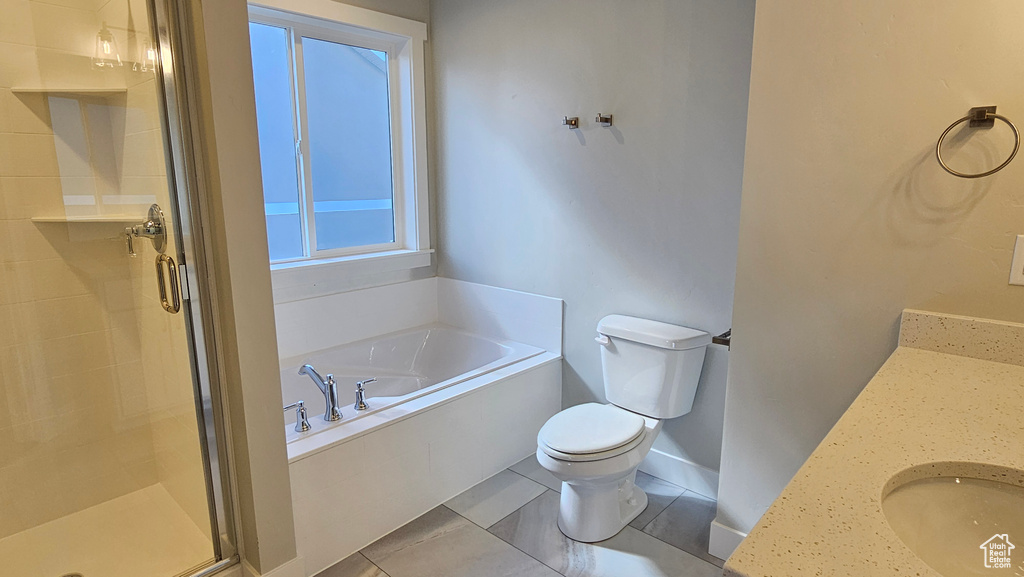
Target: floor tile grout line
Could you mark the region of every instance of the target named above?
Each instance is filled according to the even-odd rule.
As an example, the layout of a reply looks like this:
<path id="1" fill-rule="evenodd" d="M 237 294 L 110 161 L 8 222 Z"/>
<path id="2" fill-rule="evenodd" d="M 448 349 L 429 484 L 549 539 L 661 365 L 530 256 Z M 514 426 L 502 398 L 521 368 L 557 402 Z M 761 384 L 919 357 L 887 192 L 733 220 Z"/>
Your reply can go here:
<path id="1" fill-rule="evenodd" d="M 629 528 L 636 530 L 646 536 L 656 540 L 684 554 L 707 564 L 721 569 L 721 567 L 694 554 L 665 541 L 654 535 L 647 533 L 643 530 L 639 530 L 634 527 L 626 526 Z"/>
<path id="2" fill-rule="evenodd" d="M 642 526 L 639 527 L 632 524 L 632 521 L 626 525 L 635 528 L 639 530 L 644 531 L 647 527 L 668 510 L 668 506 L 666 506 L 663 508 L 646 523 Z M 675 499 L 668 504 L 670 505 L 675 502 Z M 641 511 L 641 516 L 643 513 Z M 650 507 L 650 504 L 647 505 Z"/>
<path id="3" fill-rule="evenodd" d="M 683 489 L 681 493 L 674 499 L 657 515 L 642 528 L 638 528 L 627 524 L 626 526 L 635 530 L 645 535 L 655 539 L 685 554 L 695 558 L 711 565 L 718 567 L 715 563 L 702 558 L 690 552 L 680 548 L 675 545 L 664 540 L 644 530 L 652 524 L 653 524 L 656 519 L 667 513 L 671 505 L 691 491 L 687 489 Z M 529 503 L 523 505 L 520 509 L 527 506 Z M 554 490 L 548 488 L 545 492 Z M 544 495 L 543 495 L 536 497 L 538 498 Z"/>
<path id="4" fill-rule="evenodd" d="M 490 532 L 490 527 L 486 530 L 491 535 L 531 558 L 560 575 L 566 576 L 566 574 L 549 565 L 543 561 L 535 557 L 528 552 L 518 547 L 513 543 L 510 543 Z M 491 525 L 493 527 L 510 516 L 520 511 L 536 500 L 541 498 L 550 491 L 554 492 L 553 490 L 545 486 L 545 490 L 539 495 L 526 503 L 502 519 Z"/>
<path id="5" fill-rule="evenodd" d="M 521 552 L 525 555 L 536 561 L 543 566 L 548 568 L 556 574 L 561 575 L 564 577 L 568 577 L 567 573 L 564 573 L 542 561 L 543 560 L 538 559 L 529 553 L 520 549 L 513 544 L 507 543 L 511 546 L 516 550 Z M 500 540 L 497 536 L 494 537 Z M 502 542 L 506 542 L 503 539 Z"/>
<path id="6" fill-rule="evenodd" d="M 664 514 L 666 514 L 673 504 L 688 493 L 693 492 L 685 488 L 684 491 L 672 501 L 657 515 L 642 528 L 637 530 L 676 549 L 712 565 L 719 567 L 717 564 L 702 558 L 663 539 L 645 530 Z M 704 498 L 706 497 L 694 492 L 694 494 Z"/>
<path id="7" fill-rule="evenodd" d="M 484 530 L 492 537 L 530 558 L 559 575 L 566 576 L 567 574 L 539 559 L 525 550 L 491 532 L 491 529 L 512 515 L 518 513 L 535 501 L 544 497 L 550 491 L 558 496 L 559 492 L 532 478 L 509 467 L 505 469 L 541 487 L 543 490 L 539 495 L 528 501 L 486 528 L 451 508 L 446 504 L 440 505 L 456 516 L 466 521 L 469 525 Z M 675 550 L 720 570 L 720 565 L 681 548 L 645 530 L 667 512 L 672 505 L 682 497 L 690 493 L 702 498 L 706 497 L 688 489 L 680 487 L 681 493 L 671 501 L 653 518 L 641 528 L 628 525 L 623 529 L 632 529 L 645 536 L 649 537 L 670 547 Z M 386 577 L 390 577 L 387 572 L 360 551 L 359 555 L 372 565 Z"/>
<path id="8" fill-rule="evenodd" d="M 544 487 L 544 491 L 543 491 L 537 496 L 531 499 L 516 509 L 489 526 L 484 528 L 486 530 L 490 533 L 490 528 L 500 523 L 507 518 L 512 515 L 520 511 L 534 501 L 544 496 L 548 491 L 552 491 L 550 488 Z"/>
<path id="9" fill-rule="evenodd" d="M 467 517 L 456 511 L 447 505 L 443 504 L 439 507 L 443 507 L 457 516 L 465 520 L 471 524 L 479 527 L 481 526 L 479 525 Z M 480 527 L 485 530 L 487 528 Z"/>
<path id="10" fill-rule="evenodd" d="M 689 552 L 679 548 L 653 535 L 647 533 L 640 529 L 628 525 L 622 530 L 632 529 L 644 535 L 673 548 L 682 553 L 699 561 L 720 569 L 722 568 L 711 562 L 701 558 Z M 492 535 L 545 566 L 549 568 L 560 575 L 567 576 L 567 574 L 560 571 L 556 568 L 535 557 L 528 552 L 518 547 L 514 543 L 510 543 L 491 533 L 488 527 L 488 532 Z M 509 514 L 509 516 L 528 506 L 532 502 L 542 497 L 549 491 L 556 493 L 552 489 L 547 488 L 544 493 L 528 502 L 518 509 Z M 492 527 L 502 522 L 498 520 Z"/>
<path id="11" fill-rule="evenodd" d="M 386 577 L 390 577 L 390 575 L 379 566 L 367 557 L 360 551 L 357 551 L 358 556 L 359 555 L 372 565 L 377 568 L 378 571 Z"/>
<path id="12" fill-rule="evenodd" d="M 540 495 L 528 501 L 508 514 L 488 526 L 484 526 L 459 513 L 446 504 L 456 497 L 454 497 L 441 505 L 444 506 L 455 513 L 460 516 L 486 531 L 509 516 L 515 513 L 537 498 L 544 494 L 547 491 L 552 489 L 530 478 L 511 470 L 509 467 L 505 471 L 509 471 L 537 485 L 543 489 Z M 498 475 L 496 474 L 490 478 L 492 478 Z"/>
<path id="13" fill-rule="evenodd" d="M 685 554 L 716 567 L 722 568 L 720 566 L 699 556 L 680 548 L 677 546 L 657 536 L 642 530 L 637 530 L 645 535 L 663 543 Z M 631 528 L 635 529 L 637 528 L 633 527 Z"/>
<path id="14" fill-rule="evenodd" d="M 676 501 L 686 494 L 687 490 L 684 490 L 683 492 L 670 502 L 665 508 L 652 518 L 649 522 L 639 529 L 642 532 L 646 533 L 646 528 L 652 524 L 660 517 L 667 512 Z"/>
<path id="15" fill-rule="evenodd" d="M 567 577 L 565 573 L 563 573 L 527 552 L 504 540 L 489 531 L 489 528 L 481 528 L 490 536 L 520 552 L 560 575 Z M 506 518 L 519 511 L 530 503 L 539 498 L 552 489 L 546 487 L 544 493 L 533 499 L 528 502 L 505 517 Z M 467 518 L 453 511 L 457 515 L 467 520 L 473 525 L 480 527 Z M 492 527 L 502 521 L 500 520 L 490 526 Z"/>
<path id="16" fill-rule="evenodd" d="M 555 492 L 560 494 L 560 489 L 554 489 L 540 481 L 532 478 L 522 473 L 515 471 L 510 467 L 506 470 L 508 470 L 539 485 L 547 490 L 551 490 Z"/>
<path id="17" fill-rule="evenodd" d="M 510 471 L 520 476 L 541 486 L 548 490 L 551 490 L 551 488 L 537 480 L 530 477 L 529 476 L 514 470 L 510 467 L 505 470 Z"/>
<path id="18" fill-rule="evenodd" d="M 510 543 L 488 531 L 488 533 L 520 552 L 541 564 L 542 566 L 547 567 L 555 573 L 564 577 L 568 577 L 567 573 L 564 573 L 556 568 L 539 559 L 528 552 L 518 547 L 513 543 Z M 543 492 L 542 495 L 534 499 L 535 500 L 539 498 L 545 494 Z M 552 491 L 549 487 L 545 492 Z M 522 506 L 526 508 L 526 505 Z M 533 500 L 529 501 L 532 502 Z"/>
<path id="19" fill-rule="evenodd" d="M 541 487 L 546 491 L 550 490 L 560 494 L 560 490 L 554 489 L 541 482 L 526 475 L 518 472 L 510 468 L 505 469 L 512 472 L 527 480 L 532 482 Z"/>
<path id="20" fill-rule="evenodd" d="M 542 486 L 544 486 L 544 485 L 529 477 L 512 469 L 511 467 L 505 469 L 516 474 L 525 479 L 529 480 Z"/>
<path id="21" fill-rule="evenodd" d="M 656 479 L 669 486 L 674 487 L 680 490 L 680 496 L 684 493 L 692 491 L 685 487 L 676 484 L 657 476 L 650 473 L 645 472 L 638 469 L 637 474 L 641 473 L 654 479 Z"/>

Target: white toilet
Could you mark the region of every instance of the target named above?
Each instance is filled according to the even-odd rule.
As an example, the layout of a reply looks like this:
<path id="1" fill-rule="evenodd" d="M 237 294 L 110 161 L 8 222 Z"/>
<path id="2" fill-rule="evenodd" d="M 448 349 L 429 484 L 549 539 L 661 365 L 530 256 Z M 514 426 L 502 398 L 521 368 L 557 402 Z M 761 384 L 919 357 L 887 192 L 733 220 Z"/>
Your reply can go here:
<path id="1" fill-rule="evenodd" d="M 597 542 L 614 536 L 647 507 L 648 497 L 634 482 L 637 469 L 662 428 L 662 420 L 682 416 L 691 410 L 710 337 L 706 332 L 655 321 L 620 315 L 611 315 L 602 319 L 597 326 L 606 396 L 610 404 L 587 403 L 566 409 L 549 419 L 539 432 L 537 458 L 540 464 L 562 482 L 558 526 L 567 537 L 582 542 Z"/>

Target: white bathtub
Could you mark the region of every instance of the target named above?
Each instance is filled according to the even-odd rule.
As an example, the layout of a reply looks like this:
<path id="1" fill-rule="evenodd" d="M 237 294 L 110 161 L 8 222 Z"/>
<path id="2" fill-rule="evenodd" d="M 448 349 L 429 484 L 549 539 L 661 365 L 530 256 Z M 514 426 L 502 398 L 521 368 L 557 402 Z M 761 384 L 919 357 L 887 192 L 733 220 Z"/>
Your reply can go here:
<path id="1" fill-rule="evenodd" d="M 433 324 L 287 359 L 282 362 L 281 380 L 284 405 L 304 400 L 312 430 L 305 433 L 294 433 L 295 412 L 290 410 L 286 416 L 287 436 L 290 443 L 446 388 L 541 354 L 543 349 L 511 341 L 498 341 L 440 324 Z M 297 374 L 300 366 L 311 363 L 321 375 L 333 374 L 337 383 L 343 418 L 340 422 L 326 423 L 322 417 L 325 411 L 324 396 L 308 376 Z M 355 383 L 372 377 L 378 381 L 364 386 L 368 410 L 356 411 L 353 407 L 355 400 Z"/>
<path id="2" fill-rule="evenodd" d="M 284 399 L 287 404 L 303 398 L 309 405 L 310 433 L 295 433 L 292 423 L 294 412 L 289 410 L 286 434 L 297 550 L 308 576 L 315 575 L 394 530 L 535 452 L 537 432 L 561 407 L 562 300 L 448 279 L 432 278 L 286 303 L 277 307 L 280 350 L 287 352 L 281 362 Z M 330 424 L 323 422 L 323 396 L 310 378 L 297 375 L 298 366 L 310 362 L 323 374 L 333 373 L 338 383 L 343 420 Z M 376 376 L 380 381 L 367 386 L 368 411 L 353 410 L 355 381 Z"/>

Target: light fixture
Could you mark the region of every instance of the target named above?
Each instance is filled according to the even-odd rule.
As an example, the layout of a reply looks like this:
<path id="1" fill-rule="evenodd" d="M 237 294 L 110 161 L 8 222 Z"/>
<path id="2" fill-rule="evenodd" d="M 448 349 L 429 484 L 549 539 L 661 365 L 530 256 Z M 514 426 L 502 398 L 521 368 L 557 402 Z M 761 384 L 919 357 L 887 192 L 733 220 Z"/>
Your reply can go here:
<path id="1" fill-rule="evenodd" d="M 141 72 L 156 72 L 156 66 L 157 50 L 155 44 L 149 40 L 142 42 L 139 51 L 136 62 L 133 63 L 133 70 Z"/>
<path id="2" fill-rule="evenodd" d="M 108 28 L 105 21 L 102 26 L 96 37 L 96 45 L 94 55 L 92 62 L 94 67 L 99 69 L 120 67 L 122 63 L 116 40 L 113 33 Z"/>
<path id="3" fill-rule="evenodd" d="M 132 71 L 137 72 L 155 72 L 156 68 L 157 49 L 154 41 L 144 34 L 140 35 L 136 28 L 132 12 L 132 6 L 129 0 L 127 8 L 127 52 Z"/>

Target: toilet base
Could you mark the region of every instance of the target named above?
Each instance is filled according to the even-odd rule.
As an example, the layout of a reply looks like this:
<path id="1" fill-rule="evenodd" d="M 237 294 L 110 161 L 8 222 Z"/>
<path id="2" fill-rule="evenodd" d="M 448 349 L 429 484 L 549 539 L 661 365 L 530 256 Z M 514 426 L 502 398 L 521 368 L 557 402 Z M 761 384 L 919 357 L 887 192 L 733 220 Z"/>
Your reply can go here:
<path id="1" fill-rule="evenodd" d="M 606 479 L 562 482 L 558 521 L 558 527 L 564 535 L 576 541 L 592 543 L 613 537 L 644 511 L 648 504 L 648 498 L 645 492 L 635 485 L 636 467 L 625 478 L 610 481 Z"/>

